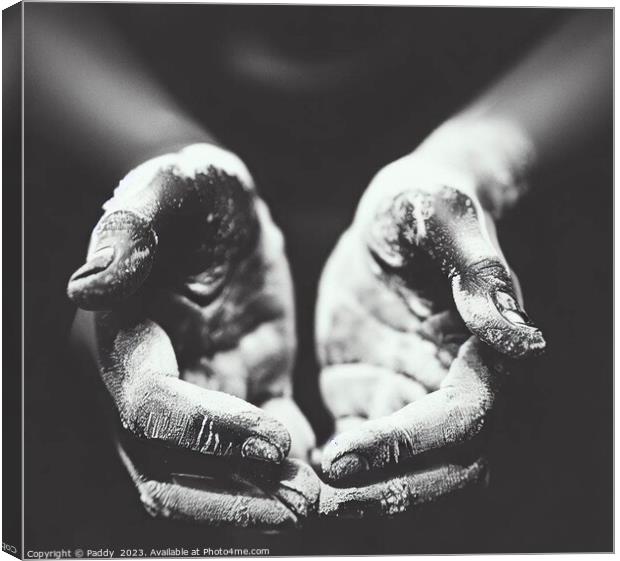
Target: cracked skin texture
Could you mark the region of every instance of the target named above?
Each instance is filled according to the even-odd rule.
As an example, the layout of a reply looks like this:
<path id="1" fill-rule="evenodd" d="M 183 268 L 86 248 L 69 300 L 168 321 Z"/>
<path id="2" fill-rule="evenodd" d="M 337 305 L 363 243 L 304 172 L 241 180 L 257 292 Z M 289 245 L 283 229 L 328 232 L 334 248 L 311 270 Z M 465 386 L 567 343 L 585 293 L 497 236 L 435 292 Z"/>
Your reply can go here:
<path id="1" fill-rule="evenodd" d="M 298 460 L 285 460 L 279 465 L 274 465 L 269 469 L 259 470 L 253 462 L 233 462 L 215 459 L 202 461 L 205 465 L 182 470 L 176 474 L 173 467 L 168 478 L 147 476 L 149 461 L 145 464 L 139 453 L 132 455 L 126 451 L 136 446 L 136 441 L 131 442 L 125 437 L 119 445 L 119 454 L 136 486 L 145 509 L 153 516 L 215 525 L 279 530 L 296 527 L 308 517 L 316 514 L 320 487 L 318 478 L 308 465 Z M 193 461 L 194 465 L 203 460 Z"/>
<path id="2" fill-rule="evenodd" d="M 545 347 L 543 337 L 524 312 L 518 289 L 496 240 L 494 226 L 467 182 L 462 189 L 434 179 L 434 167 L 413 156 L 391 164 L 377 175 L 362 198 L 352 226 L 343 234 L 326 265 L 320 282 L 316 326 L 317 347 L 322 366 L 320 390 L 336 422 L 336 433 L 323 450 L 322 469 L 331 483 L 321 495 L 320 512 L 328 516 L 391 515 L 484 480 L 484 459 L 468 460 L 456 450 L 472 447 L 490 423 L 509 359 L 535 355 Z M 441 452 L 443 459 L 430 469 L 419 469 L 414 460 Z"/>
<path id="3" fill-rule="evenodd" d="M 92 234 L 86 263 L 69 279 L 68 296 L 82 308 L 77 321 L 92 335 L 86 342 L 97 361 L 104 382 L 114 400 L 123 426 L 140 438 L 210 456 L 251 459 L 264 463 L 282 463 L 287 455 L 304 458 L 315 443 L 311 428 L 292 399 L 291 372 L 295 351 L 293 294 L 283 240 L 264 203 L 258 198 L 248 172 L 238 158 L 213 145 L 193 145 L 176 154 L 169 154 L 146 162 L 127 175 L 104 207 L 105 213 Z M 238 523 L 224 507 L 207 509 L 207 495 L 189 487 L 164 481 L 140 481 L 140 493 L 152 499 L 152 513 L 207 518 L 214 524 Z M 277 524 L 297 517 L 283 502 L 249 497 L 236 505 L 249 514 L 243 524 L 266 524 L 269 517 L 281 513 Z"/>
<path id="4" fill-rule="evenodd" d="M 155 515 L 238 525 L 286 525 L 316 511 L 326 516 L 393 515 L 482 481 L 485 461 L 448 462 L 423 470 L 406 467 L 417 455 L 476 439 L 486 426 L 502 374 L 502 360 L 480 340 L 515 358 L 536 351 L 544 342 L 523 311 L 501 252 L 495 250 L 476 200 L 454 188 L 439 188 L 391 192 L 365 215 L 363 202 L 355 224 L 344 234 L 327 265 L 321 283 L 317 322 L 318 350 L 323 367 L 321 383 L 326 402 L 336 418 L 337 435 L 324 450 L 323 469 L 333 484 L 321 484 L 312 473 L 301 486 L 321 490 L 304 494 L 279 482 L 280 495 L 230 498 L 180 483 L 133 477 L 147 509 Z M 93 235 L 87 264 L 73 275 L 68 294 L 85 308 L 101 309 L 94 315 L 98 358 L 104 380 L 116 401 L 124 426 L 140 437 L 208 455 L 282 462 L 291 444 L 289 433 L 308 433 L 307 424 L 290 398 L 290 368 L 294 346 L 290 281 L 279 234 L 262 203 L 239 177 L 213 166 L 188 171 L 188 163 L 172 160 L 144 181 L 150 170 L 138 171 L 139 197 L 129 175 L 105 208 L 106 213 Z M 376 473 L 375 481 L 350 487 L 345 482 L 365 471 Z M 377 471 L 396 465 L 403 468 L 397 476 Z M 507 327 L 531 340 L 504 336 Z"/>

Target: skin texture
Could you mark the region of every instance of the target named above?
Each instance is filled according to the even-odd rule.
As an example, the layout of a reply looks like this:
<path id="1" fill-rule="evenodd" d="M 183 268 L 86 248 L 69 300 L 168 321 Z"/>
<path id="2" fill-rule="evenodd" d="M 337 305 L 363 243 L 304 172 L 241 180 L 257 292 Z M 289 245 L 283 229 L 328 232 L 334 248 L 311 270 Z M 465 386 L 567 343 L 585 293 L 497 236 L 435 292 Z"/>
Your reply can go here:
<path id="1" fill-rule="evenodd" d="M 318 510 L 323 515 L 395 514 L 483 480 L 484 462 L 453 458 L 422 469 L 415 460 L 437 451 L 454 451 L 479 438 L 496 406 L 507 357 L 524 358 L 542 351 L 545 342 L 523 310 L 518 286 L 501 253 L 491 217 L 497 218 L 525 192 L 524 178 L 534 156 L 546 161 L 589 138 L 585 133 L 609 119 L 611 27 L 609 18 L 601 12 L 578 16 L 459 116 L 442 125 L 414 154 L 384 168 L 364 195 L 353 225 L 343 236 L 328 263 L 322 280 L 317 315 L 318 350 L 323 367 L 321 382 L 326 402 L 336 418 L 336 436 L 324 451 L 323 468 L 332 485 L 322 485 Z M 86 265 L 74 274 L 67 290 L 73 301 L 93 313 L 80 313 L 77 322 L 99 364 L 103 379 L 116 403 L 124 426 L 141 438 L 211 457 L 218 456 L 282 465 L 287 452 L 302 458 L 313 445 L 312 432 L 290 398 L 289 374 L 294 348 L 290 283 L 278 233 L 253 190 L 246 168 L 231 154 L 211 146 L 201 145 L 145 163 L 124 179 L 94 233 Z M 204 137 L 204 133 L 134 66 L 114 35 L 103 35 L 101 21 L 74 32 L 66 20 L 32 21 L 54 40 L 33 53 L 38 87 L 56 115 L 76 132 L 56 140 L 91 139 L 95 162 L 104 154 L 125 167 L 155 144 Z M 149 511 L 159 515 L 238 525 L 279 525 L 290 516 L 277 505 L 251 495 L 240 504 L 179 482 L 147 477 L 126 452 L 121 453 Z M 98 85 L 97 95 L 85 96 L 65 87 L 77 78 Z M 308 506 L 316 503 L 314 492 L 305 493 Z M 300 487 L 317 489 L 309 476 Z M 82 60 L 98 60 L 97 65 L 83 65 Z"/>
<path id="2" fill-rule="evenodd" d="M 324 484 L 321 489 L 319 508 L 319 515 L 325 517 L 344 517 L 348 518 L 381 517 L 399 515 L 436 501 L 444 497 L 485 483 L 486 466 L 483 460 L 479 459 L 469 465 L 462 465 L 455 463 L 445 463 L 429 469 L 418 470 L 410 469 L 398 475 L 393 475 L 369 484 L 338 487 Z"/>
<path id="3" fill-rule="evenodd" d="M 291 374 L 295 350 L 293 294 L 282 236 L 255 191 L 248 171 L 238 157 L 213 145 L 201 144 L 145 162 L 126 176 L 104 207 L 105 213 L 93 231 L 86 263 L 71 276 L 67 294 L 81 309 L 77 318 L 84 341 L 96 359 L 103 380 L 115 403 L 123 427 L 139 438 L 209 456 L 258 461 L 260 465 L 282 463 L 287 456 L 306 458 L 315 444 L 312 429 L 292 399 Z M 196 505 L 208 503 L 202 493 L 171 482 L 146 480 L 131 465 L 130 451 L 121 454 L 143 497 L 150 497 L 151 512 L 174 517 L 190 517 L 215 523 L 239 524 L 217 506 L 199 513 Z M 298 519 L 281 503 L 250 496 L 244 502 L 248 515 L 244 525 L 280 525 L 286 519 Z M 288 470 L 282 477 L 296 479 Z M 232 499 L 220 496 L 223 505 Z"/>
<path id="4" fill-rule="evenodd" d="M 329 484 L 321 494 L 319 513 L 329 516 L 393 515 L 485 481 L 484 457 L 471 460 L 493 418 L 511 359 L 530 357 L 544 350 L 545 340 L 524 311 L 519 288 L 499 247 L 490 213 L 482 205 L 478 187 L 487 189 L 492 182 L 494 168 L 476 169 L 467 162 L 480 162 L 459 149 L 455 139 L 443 136 L 443 143 L 436 140 L 381 170 L 363 195 L 352 226 L 343 234 L 326 265 L 320 282 L 316 325 L 317 349 L 322 366 L 321 385 L 323 397 L 335 420 L 336 433 L 322 451 L 322 469 Z"/>
<path id="5" fill-rule="evenodd" d="M 202 523 L 219 526 L 229 526 L 275 530 L 290 529 L 316 513 L 320 488 L 319 479 L 308 465 L 298 460 L 285 459 L 281 464 L 264 464 L 247 460 L 233 461 L 215 456 L 190 455 L 186 452 L 156 451 L 154 456 L 150 445 L 124 434 L 119 439 L 118 448 L 120 456 L 136 486 L 145 509 L 153 516 Z M 159 466 L 159 471 L 155 473 L 154 466 Z"/>
<path id="6" fill-rule="evenodd" d="M 210 458 L 222 458 L 240 467 L 224 469 L 224 476 L 211 477 L 211 465 L 196 465 L 190 471 L 151 473 L 151 462 L 136 460 L 134 447 L 119 443 L 119 452 L 150 515 L 222 525 L 281 529 L 296 525 L 308 516 L 392 516 L 485 482 L 485 459 L 472 454 L 445 456 L 420 466 L 418 458 L 479 439 L 494 407 L 505 366 L 500 353 L 518 358 L 538 352 L 545 344 L 539 331 L 529 322 L 494 235 L 494 225 L 466 181 L 458 188 L 434 179 L 433 165 L 414 157 L 401 159 L 380 172 L 362 199 L 353 225 L 342 237 L 327 264 L 321 282 L 317 313 L 317 336 L 323 396 L 336 421 L 336 435 L 323 451 L 324 482 L 305 464 L 287 460 L 287 456 L 306 459 L 315 442 L 311 428 L 291 398 L 290 377 L 295 349 L 292 289 L 281 236 L 254 190 L 250 174 L 235 156 L 211 145 L 197 145 L 148 161 L 126 176 L 104 207 L 104 215 L 93 231 L 86 263 L 69 279 L 68 294 L 82 309 L 75 320 L 117 408 L 123 428 L 142 440 Z"/>

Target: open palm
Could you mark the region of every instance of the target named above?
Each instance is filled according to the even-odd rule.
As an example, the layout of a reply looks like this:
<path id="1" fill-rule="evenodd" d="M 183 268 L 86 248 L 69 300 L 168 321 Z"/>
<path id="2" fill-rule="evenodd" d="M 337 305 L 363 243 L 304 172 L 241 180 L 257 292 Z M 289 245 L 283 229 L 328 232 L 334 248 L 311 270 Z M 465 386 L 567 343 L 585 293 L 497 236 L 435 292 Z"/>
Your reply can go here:
<path id="1" fill-rule="evenodd" d="M 377 175 L 361 201 L 353 224 L 342 237 L 324 269 L 317 308 L 317 342 L 322 368 L 321 379 L 322 394 L 336 421 L 336 434 L 323 451 L 323 470 L 335 486 L 321 493 L 321 510 L 328 515 L 377 513 L 394 514 L 482 480 L 484 459 L 445 454 L 456 447 L 474 441 L 486 425 L 494 405 L 505 362 L 503 355 L 519 358 L 536 353 L 545 346 L 541 335 L 524 313 L 515 283 L 498 245 L 493 224 L 467 182 L 415 154 L 391 164 Z M 431 452 L 444 454 L 436 463 L 421 470 L 419 459 Z"/>
<path id="2" fill-rule="evenodd" d="M 289 455 L 304 459 L 314 444 L 313 431 L 291 397 L 291 372 L 295 351 L 294 312 L 291 282 L 281 234 L 272 221 L 264 203 L 256 195 L 250 176 L 242 162 L 230 153 L 210 145 L 193 145 L 180 152 L 149 160 L 126 176 L 104 207 L 105 213 L 93 231 L 86 264 L 74 273 L 68 285 L 68 296 L 83 309 L 81 321 L 94 323 L 94 336 L 90 343 L 104 381 L 114 401 L 124 427 L 138 437 L 211 456 L 280 463 Z M 276 524 L 291 518 L 290 509 L 274 499 L 267 506 L 256 497 L 249 497 L 240 520 L 218 506 L 227 494 L 196 496 L 196 490 L 166 482 L 146 482 L 138 476 L 143 502 L 162 506 L 157 511 L 172 516 L 209 518 L 211 523 Z"/>

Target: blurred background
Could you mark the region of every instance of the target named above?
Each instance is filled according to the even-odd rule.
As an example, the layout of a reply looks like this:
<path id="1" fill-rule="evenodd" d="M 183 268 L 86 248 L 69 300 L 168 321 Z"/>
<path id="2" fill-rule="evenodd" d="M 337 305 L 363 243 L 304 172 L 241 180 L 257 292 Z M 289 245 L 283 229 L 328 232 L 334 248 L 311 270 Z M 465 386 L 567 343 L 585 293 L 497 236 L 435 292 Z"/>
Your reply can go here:
<path id="1" fill-rule="evenodd" d="M 64 294 L 68 277 L 82 262 L 91 229 L 99 217 L 102 204 L 125 173 L 96 141 L 67 127 L 63 110 L 56 110 L 34 74 L 25 83 L 25 477 L 26 547 L 32 549 L 122 547 L 271 547 L 271 555 L 324 554 L 610 551 L 612 547 L 612 239 L 613 221 L 612 122 L 583 149 L 533 177 L 531 193 L 499 225 L 500 242 L 524 289 L 528 312 L 549 341 L 547 356 L 520 364 L 511 379 L 506 410 L 489 455 L 492 470 L 489 490 L 475 500 L 443 505 L 410 516 L 378 521 L 313 521 L 297 532 L 278 535 L 236 530 L 222 530 L 154 520 L 143 511 L 135 489 L 114 450 L 101 405 L 102 384 L 75 361 L 67 342 L 75 309 Z M 245 160 L 285 237 L 296 290 L 299 351 L 295 375 L 295 396 L 321 439 L 329 437 L 332 423 L 320 401 L 313 344 L 314 305 L 320 271 L 337 238 L 350 221 L 360 196 L 376 170 L 415 147 L 437 126 L 465 104 L 576 11 L 553 9 L 511 9 L 26 3 L 25 8 L 25 67 L 40 37 L 29 33 L 29 17 L 47 13 L 79 29 L 100 25 L 128 44 L 137 61 L 187 113 Z M 77 81 L 69 87 L 93 96 L 94 85 Z"/>

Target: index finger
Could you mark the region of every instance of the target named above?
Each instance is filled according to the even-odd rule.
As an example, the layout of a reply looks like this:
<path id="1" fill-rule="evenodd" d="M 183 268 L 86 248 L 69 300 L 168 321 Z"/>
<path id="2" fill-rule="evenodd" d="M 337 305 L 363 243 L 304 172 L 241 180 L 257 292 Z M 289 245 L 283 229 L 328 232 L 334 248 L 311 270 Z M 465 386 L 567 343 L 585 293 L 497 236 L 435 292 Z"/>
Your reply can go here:
<path id="1" fill-rule="evenodd" d="M 176 154 L 168 154 L 147 161 L 129 173 L 114 191 L 113 197 L 104 204 L 104 214 L 92 232 L 86 263 L 73 273 L 67 287 L 68 297 L 82 308 L 95 310 L 109 309 L 126 300 L 142 286 L 164 254 L 164 270 L 181 274 L 225 267 L 244 249 L 252 245 L 258 226 L 254 205 L 255 195 L 251 178 L 241 160 L 229 152 L 213 145 L 192 145 Z"/>
<path id="2" fill-rule="evenodd" d="M 369 421 L 352 430 L 336 436 L 325 448 L 322 463 L 323 470 L 331 480 L 339 480 L 366 470 L 379 469 L 388 465 L 394 465 L 429 451 L 471 440 L 482 431 L 495 400 L 494 371 L 501 367 L 494 359 L 497 354 L 472 336 L 461 348 L 439 390 L 422 397 L 389 416 Z"/>
<path id="3" fill-rule="evenodd" d="M 99 312 L 95 314 L 96 352 L 102 377 L 115 402 L 124 426 L 138 436 L 206 454 L 252 458 L 279 463 L 288 455 L 291 443 L 287 429 L 278 421 L 244 400 L 221 392 L 201 388 L 180 379 L 173 347 L 164 330 L 152 320 L 140 318 L 139 311 Z"/>

